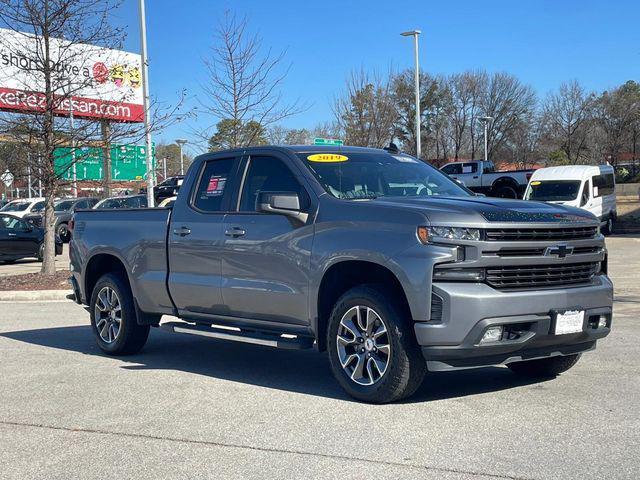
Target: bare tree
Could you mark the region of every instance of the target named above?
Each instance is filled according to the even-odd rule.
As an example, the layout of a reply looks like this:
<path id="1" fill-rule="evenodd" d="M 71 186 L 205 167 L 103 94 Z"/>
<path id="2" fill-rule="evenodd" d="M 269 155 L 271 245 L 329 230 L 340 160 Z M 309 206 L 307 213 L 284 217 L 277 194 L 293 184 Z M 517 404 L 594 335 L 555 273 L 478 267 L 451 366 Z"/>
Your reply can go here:
<path id="1" fill-rule="evenodd" d="M 340 126 L 344 134 L 345 143 L 358 146 L 368 146 L 381 148 L 388 145 L 393 137 L 397 113 L 392 95 L 390 82 L 377 74 L 368 74 L 363 70 L 351 72 L 347 80 L 344 94 L 334 100 L 333 109 L 336 121 Z"/>
<path id="2" fill-rule="evenodd" d="M 549 150 L 557 150 L 562 152 L 569 163 L 575 164 L 585 159 L 589 148 L 589 138 L 591 134 L 594 102 L 594 95 L 587 92 L 576 80 L 561 84 L 558 91 L 549 95 L 546 100 L 543 109 L 545 128 L 545 142 Z"/>
<path id="3" fill-rule="evenodd" d="M 489 76 L 489 81 L 481 95 L 479 105 L 482 115 L 492 117 L 487 133 L 488 157 L 492 158 L 508 142 L 510 137 L 521 123 L 523 117 L 530 115 L 536 108 L 536 95 L 531 87 L 523 84 L 514 76 L 504 73 L 496 73 Z"/>
<path id="4" fill-rule="evenodd" d="M 215 33 L 215 42 L 209 58 L 205 60 L 208 76 L 208 81 L 204 88 L 205 97 L 200 100 L 205 115 L 214 119 L 215 123 L 199 134 L 208 141 L 217 133 L 217 139 L 209 145 L 213 148 L 232 148 L 256 144 L 257 140 L 264 138 L 267 129 L 281 121 L 298 113 L 307 108 L 298 101 L 287 103 L 283 100 L 282 91 L 289 67 L 284 64 L 284 52 L 274 55 L 269 48 L 264 55 L 261 37 L 248 33 L 246 18 L 238 19 L 228 11 Z"/>
<path id="5" fill-rule="evenodd" d="M 0 0 L 0 25 L 6 27 L 1 39 L 3 48 L 10 57 L 10 64 L 19 67 L 24 83 L 16 94 L 16 101 L 30 107 L 31 113 L 27 115 L 2 114 L 2 131 L 6 137 L 12 138 L 28 150 L 24 162 L 27 169 L 41 181 L 46 200 L 45 215 L 45 237 L 42 273 L 54 274 L 55 241 L 53 204 L 61 185 L 60 163 L 56 158 L 58 147 L 68 146 L 71 138 L 86 145 L 100 138 L 100 125 L 94 121 L 78 120 L 72 132 L 66 117 L 73 107 L 73 98 L 85 89 L 93 86 L 97 75 L 108 76 L 110 72 L 97 71 L 95 66 L 87 63 L 93 53 L 90 45 L 113 48 L 118 48 L 124 35 L 121 29 L 113 27 L 110 21 L 113 12 L 119 5 L 120 1 L 100 0 Z M 121 80 L 125 82 L 125 75 L 131 82 L 140 82 L 139 71 L 130 70 L 123 62 Z M 94 116 L 95 120 L 101 120 L 102 111 L 98 110 Z M 71 161 L 62 168 L 71 168 Z"/>

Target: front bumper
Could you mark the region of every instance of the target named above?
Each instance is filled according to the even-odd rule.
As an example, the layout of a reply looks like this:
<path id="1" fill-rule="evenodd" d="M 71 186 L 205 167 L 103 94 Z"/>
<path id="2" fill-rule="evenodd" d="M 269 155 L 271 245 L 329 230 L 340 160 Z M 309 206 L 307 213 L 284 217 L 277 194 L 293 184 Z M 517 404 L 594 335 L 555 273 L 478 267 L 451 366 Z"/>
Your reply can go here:
<path id="1" fill-rule="evenodd" d="M 613 289 L 611 282 L 605 275 L 598 275 L 590 286 L 572 288 L 529 291 L 499 291 L 481 283 L 433 283 L 433 293 L 442 299 L 442 316 L 440 321 L 415 322 L 416 337 L 431 370 L 473 367 L 502 364 L 514 361 L 583 352 L 595 348 L 596 340 L 609 334 L 611 328 Z M 553 334 L 554 311 L 585 310 L 585 319 L 582 331 L 574 334 L 558 335 Z M 484 333 L 490 326 L 512 326 L 525 332 L 520 338 L 481 345 L 480 341 Z M 601 316 L 608 318 L 606 327 L 593 328 L 593 320 Z"/>

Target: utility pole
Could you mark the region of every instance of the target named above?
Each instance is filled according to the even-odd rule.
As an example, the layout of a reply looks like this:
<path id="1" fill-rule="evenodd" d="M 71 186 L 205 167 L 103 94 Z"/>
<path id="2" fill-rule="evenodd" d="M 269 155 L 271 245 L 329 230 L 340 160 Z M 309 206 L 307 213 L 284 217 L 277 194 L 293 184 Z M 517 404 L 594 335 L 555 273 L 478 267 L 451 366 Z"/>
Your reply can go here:
<path id="1" fill-rule="evenodd" d="M 177 139 L 175 141 L 177 145 L 178 144 L 180 151 L 180 174 L 184 176 L 184 162 L 183 151 L 183 147 L 187 142 L 187 140 L 181 139 Z"/>
<path id="2" fill-rule="evenodd" d="M 419 56 L 418 37 L 421 33 L 421 31 L 416 29 L 417 30 L 407 31 L 400 34 L 403 36 L 413 36 L 414 40 L 415 70 L 415 106 L 416 140 L 416 157 L 421 159 L 421 147 L 420 102 L 419 70 Z"/>
<path id="3" fill-rule="evenodd" d="M 144 121 L 146 145 L 147 198 L 148 207 L 154 207 L 154 173 L 152 162 L 152 146 L 150 126 L 149 95 L 148 68 L 147 42 L 146 33 L 146 23 L 145 0 L 139 0 L 139 9 L 142 58 L 142 85 L 143 89 Z"/>
<path id="4" fill-rule="evenodd" d="M 486 162 L 488 159 L 488 125 L 493 119 L 493 117 L 487 116 L 483 117 L 478 118 L 478 120 L 483 124 L 484 130 L 484 161 Z"/>

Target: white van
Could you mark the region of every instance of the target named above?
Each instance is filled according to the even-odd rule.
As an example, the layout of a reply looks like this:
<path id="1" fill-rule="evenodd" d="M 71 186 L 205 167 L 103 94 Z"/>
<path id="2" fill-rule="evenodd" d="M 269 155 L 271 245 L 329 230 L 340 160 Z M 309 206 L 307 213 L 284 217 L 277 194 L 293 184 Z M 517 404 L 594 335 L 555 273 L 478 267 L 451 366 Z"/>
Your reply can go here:
<path id="1" fill-rule="evenodd" d="M 576 165 L 572 166 L 562 166 L 538 169 L 532 174 L 523 199 L 542 201 L 581 208 L 590 212 L 600 219 L 604 234 L 611 234 L 616 217 L 616 206 L 615 179 L 613 167 L 609 165 L 590 166 L 586 165 Z"/>

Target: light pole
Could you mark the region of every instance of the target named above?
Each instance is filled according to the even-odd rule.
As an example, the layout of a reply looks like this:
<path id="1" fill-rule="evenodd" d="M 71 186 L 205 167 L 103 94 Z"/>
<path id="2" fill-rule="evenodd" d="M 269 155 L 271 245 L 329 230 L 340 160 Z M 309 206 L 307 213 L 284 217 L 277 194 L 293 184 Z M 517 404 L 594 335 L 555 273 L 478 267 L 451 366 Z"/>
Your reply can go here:
<path id="1" fill-rule="evenodd" d="M 483 117 L 479 117 L 478 120 L 483 124 L 484 128 L 484 161 L 486 162 L 488 159 L 488 142 L 487 135 L 488 125 L 493 119 L 493 117 L 487 116 Z"/>
<path id="2" fill-rule="evenodd" d="M 180 174 L 184 176 L 184 162 L 183 151 L 183 147 L 187 142 L 188 144 L 187 140 L 183 139 L 177 139 L 176 138 L 175 143 L 179 145 L 180 151 Z"/>
<path id="3" fill-rule="evenodd" d="M 414 30 L 401 33 L 402 36 L 413 36 L 414 40 L 415 68 L 415 112 L 416 134 L 416 154 L 417 158 L 421 158 L 421 140 L 420 109 L 420 97 L 419 74 L 419 61 L 418 38 L 422 31 L 419 30 Z"/>
<path id="4" fill-rule="evenodd" d="M 143 100 L 144 110 L 144 122 L 146 145 L 146 161 L 147 183 L 147 203 L 150 208 L 154 207 L 154 180 L 155 174 L 152 163 L 152 145 L 151 136 L 149 96 L 148 71 L 147 41 L 146 34 L 146 21 L 145 4 L 144 0 L 139 0 L 139 13 L 141 41 L 142 73 Z"/>

